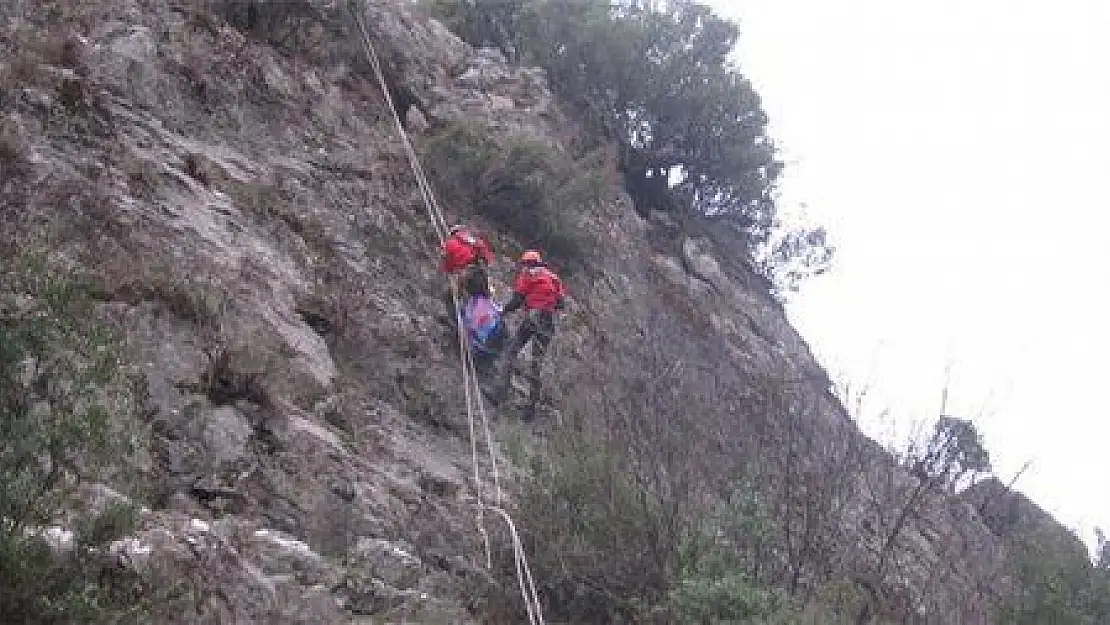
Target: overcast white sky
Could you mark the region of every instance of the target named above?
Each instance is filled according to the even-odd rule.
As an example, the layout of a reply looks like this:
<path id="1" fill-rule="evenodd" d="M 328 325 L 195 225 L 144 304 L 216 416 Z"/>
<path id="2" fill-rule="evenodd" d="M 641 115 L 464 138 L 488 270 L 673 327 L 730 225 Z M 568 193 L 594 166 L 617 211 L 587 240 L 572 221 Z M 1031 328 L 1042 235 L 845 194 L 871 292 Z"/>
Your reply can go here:
<path id="1" fill-rule="evenodd" d="M 792 319 L 833 375 L 877 390 L 862 420 L 865 430 L 882 439 L 888 428 L 873 416 L 887 406 L 905 423 L 936 415 L 947 362 L 952 364 L 951 412 L 977 418 L 1000 476 L 1011 477 L 1027 459 L 1035 462 L 1017 486 L 1090 542 L 1095 524 L 1110 529 L 1110 407 L 1104 392 L 1110 388 L 1110 191 L 1110 0 L 932 0 L 928 3 L 868 0 L 707 0 L 719 13 L 741 21 L 740 69 L 758 86 L 788 167 L 781 184 L 785 209 L 806 205 L 809 220 L 827 226 L 838 249 L 835 272 L 806 285 L 790 306 Z"/>

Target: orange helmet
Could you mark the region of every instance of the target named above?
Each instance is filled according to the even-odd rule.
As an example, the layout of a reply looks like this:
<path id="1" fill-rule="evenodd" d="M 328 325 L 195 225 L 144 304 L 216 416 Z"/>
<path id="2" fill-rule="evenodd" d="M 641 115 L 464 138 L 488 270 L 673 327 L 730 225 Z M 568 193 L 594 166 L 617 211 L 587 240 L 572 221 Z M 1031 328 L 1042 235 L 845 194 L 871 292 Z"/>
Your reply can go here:
<path id="1" fill-rule="evenodd" d="M 520 258 L 520 262 L 525 263 L 538 263 L 543 262 L 539 251 L 530 249 L 523 252 Z"/>

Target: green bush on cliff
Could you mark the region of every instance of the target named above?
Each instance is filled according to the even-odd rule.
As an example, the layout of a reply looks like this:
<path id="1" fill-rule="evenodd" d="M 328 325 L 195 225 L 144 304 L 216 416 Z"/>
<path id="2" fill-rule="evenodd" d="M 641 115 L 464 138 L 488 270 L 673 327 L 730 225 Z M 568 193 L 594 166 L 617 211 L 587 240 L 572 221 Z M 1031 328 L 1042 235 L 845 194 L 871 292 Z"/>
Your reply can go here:
<path id="1" fill-rule="evenodd" d="M 437 191 L 454 208 L 464 214 L 480 215 L 515 236 L 527 247 L 543 248 L 550 257 L 562 263 L 579 264 L 590 254 L 591 246 L 583 222 L 583 216 L 604 199 L 606 187 L 603 169 L 585 159 L 576 160 L 552 144 L 533 138 L 519 136 L 497 137 L 478 123 L 459 123 L 450 125 L 432 138 L 424 147 L 424 160 Z"/>
<path id="2" fill-rule="evenodd" d="M 785 595 L 755 580 L 754 552 L 750 547 L 767 538 L 770 519 L 760 500 L 745 486 L 738 486 L 736 496 L 710 508 L 696 506 L 674 507 L 665 496 L 655 492 L 620 452 L 579 433 L 551 443 L 546 454 L 530 455 L 530 477 L 524 481 L 514 516 L 523 533 L 533 572 L 552 617 L 577 622 L 607 622 L 666 617 L 667 622 L 717 622 L 721 620 L 777 617 L 792 613 Z"/>
<path id="3" fill-rule="evenodd" d="M 622 459 L 607 447 L 571 436 L 548 455 L 536 458 L 532 479 L 525 483 L 514 518 L 525 533 L 526 547 L 536 580 L 553 616 L 577 622 L 609 622 L 615 618 L 632 619 L 644 605 L 657 605 L 667 591 L 669 568 L 676 545 L 667 544 L 664 525 L 667 521 L 657 499 L 621 467 Z"/>
<path id="4" fill-rule="evenodd" d="M 111 505 L 98 513 L 78 513 L 72 540 L 63 539 L 65 532 L 47 529 L 59 522 L 80 479 L 93 476 L 110 460 L 126 452 L 127 435 L 119 426 L 130 404 L 120 372 L 118 342 L 112 334 L 88 322 L 88 296 L 75 282 L 57 277 L 24 257 L 7 258 L 0 276 L 0 623 L 123 622 L 141 615 L 138 579 L 117 569 L 105 576 L 98 562 L 105 546 L 133 527 L 134 511 Z"/>
<path id="5" fill-rule="evenodd" d="M 1024 540 L 1015 546 L 1011 564 L 1013 587 L 1012 593 L 1004 598 L 999 616 L 999 622 L 1017 625 L 1031 625 L 1045 623 L 1064 625 L 1099 625 L 1110 622 L 1110 562 L 1100 561 L 1092 565 L 1085 554 L 1061 547 L 1050 540 Z"/>

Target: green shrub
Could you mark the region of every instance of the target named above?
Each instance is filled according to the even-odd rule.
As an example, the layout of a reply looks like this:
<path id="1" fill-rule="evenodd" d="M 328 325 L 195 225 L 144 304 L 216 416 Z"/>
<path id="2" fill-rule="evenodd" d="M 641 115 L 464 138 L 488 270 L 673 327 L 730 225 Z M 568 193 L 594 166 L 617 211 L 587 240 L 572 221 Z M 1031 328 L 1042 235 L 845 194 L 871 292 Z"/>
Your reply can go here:
<path id="1" fill-rule="evenodd" d="M 135 579 L 124 576 L 111 579 L 101 577 L 97 557 L 106 543 L 134 527 L 126 511 L 109 507 L 103 514 L 79 520 L 76 545 L 61 549 L 52 548 L 44 538 L 44 531 L 60 518 L 76 484 L 106 468 L 113 458 L 125 457 L 129 448 L 126 421 L 132 406 L 119 366 L 118 339 L 106 330 L 90 323 L 88 292 L 73 281 L 64 279 L 25 257 L 5 258 L 0 280 L 0 622 L 122 622 L 136 614 Z"/>
<path id="2" fill-rule="evenodd" d="M 767 505 L 747 484 L 737 484 L 733 495 L 711 506 L 685 498 L 679 505 L 676 493 L 656 492 L 621 451 L 575 433 L 550 442 L 545 454 L 533 449 L 516 456 L 530 464 L 527 478 L 523 479 L 514 517 L 525 538 L 528 557 L 551 617 L 572 622 L 626 622 L 666 616 L 668 622 L 697 622 L 764 617 L 783 617 L 793 612 L 784 597 L 759 578 L 759 558 L 768 558 L 772 522 Z M 505 576 L 516 575 L 509 554 L 504 554 Z"/>
<path id="3" fill-rule="evenodd" d="M 772 616 L 784 609 L 785 602 L 779 594 L 753 585 L 744 575 L 733 574 L 720 577 L 706 578 L 690 578 L 681 580 L 669 594 L 668 601 L 671 615 L 675 622 L 690 623 L 704 623 L 768 617 Z"/>
<path id="4" fill-rule="evenodd" d="M 606 447 L 573 437 L 562 442 L 545 457 L 533 457 L 532 479 L 525 481 L 514 518 L 523 533 L 530 564 L 552 617 L 577 622 L 607 622 L 617 619 L 629 620 L 646 606 L 656 605 L 666 592 L 672 546 L 665 543 L 663 527 L 666 521 L 657 500 L 624 470 L 621 459 Z M 505 576 L 515 576 L 515 570 L 506 569 Z M 500 559 L 509 567 L 512 559 L 505 557 Z"/>
<path id="5" fill-rule="evenodd" d="M 1047 535 L 1036 538 L 1031 537 L 1020 540 L 1014 545 L 1010 571 L 1014 584 L 1011 595 L 1003 598 L 999 611 L 999 622 L 1026 625 L 1049 623 L 1064 625 L 1091 625 L 1106 623 L 1110 617 L 1110 602 L 1106 593 L 1110 588 L 1110 577 L 1106 570 L 1093 566 L 1086 553 L 1077 551 L 1070 545 L 1062 545 Z"/>
<path id="6" fill-rule="evenodd" d="M 422 158 L 439 192 L 451 200 L 470 199 L 477 197 L 479 190 L 477 182 L 485 173 L 500 150 L 500 146 L 486 127 L 474 122 L 458 122 L 447 125 L 424 145 Z"/>
<path id="7" fill-rule="evenodd" d="M 563 264 L 579 264 L 589 256 L 591 244 L 582 223 L 584 215 L 604 199 L 606 190 L 604 170 L 585 159 L 576 160 L 554 145 L 535 139 L 517 136 L 497 138 L 481 125 L 462 123 L 451 125 L 430 140 L 423 149 L 426 166 L 440 195 L 465 214 L 480 215 L 512 234 L 526 247 L 541 248 L 551 258 Z"/>

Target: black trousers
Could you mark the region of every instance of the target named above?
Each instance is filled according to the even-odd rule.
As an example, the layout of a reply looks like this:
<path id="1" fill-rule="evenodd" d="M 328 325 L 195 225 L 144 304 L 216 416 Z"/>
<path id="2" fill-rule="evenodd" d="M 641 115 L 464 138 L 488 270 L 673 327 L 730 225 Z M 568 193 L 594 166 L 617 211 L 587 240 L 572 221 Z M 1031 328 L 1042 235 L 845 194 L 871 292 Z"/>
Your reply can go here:
<path id="1" fill-rule="evenodd" d="M 529 376 L 530 392 L 529 401 L 533 407 L 538 403 L 542 386 L 541 370 L 546 353 L 555 331 L 553 311 L 527 311 L 508 347 L 502 384 L 506 392 L 510 387 L 513 366 L 521 350 L 531 341 L 532 347 L 532 356 Z"/>

